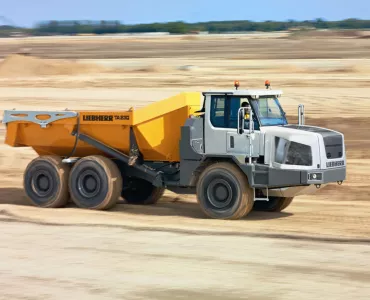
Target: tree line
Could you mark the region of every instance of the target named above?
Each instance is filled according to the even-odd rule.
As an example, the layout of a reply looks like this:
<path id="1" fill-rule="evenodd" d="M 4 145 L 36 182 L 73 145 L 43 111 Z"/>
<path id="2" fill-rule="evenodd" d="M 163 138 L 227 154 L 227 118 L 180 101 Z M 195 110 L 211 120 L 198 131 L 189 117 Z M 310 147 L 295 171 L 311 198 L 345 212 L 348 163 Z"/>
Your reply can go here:
<path id="1" fill-rule="evenodd" d="M 41 22 L 31 29 L 20 28 L 9 26 L 0 26 L 0 35 L 6 35 L 10 32 L 16 31 L 26 33 L 32 35 L 57 35 L 96 34 L 140 33 L 144 33 L 167 32 L 173 34 L 181 34 L 204 31 L 211 33 L 240 32 L 260 31 L 264 32 L 281 31 L 289 30 L 294 28 L 303 29 L 370 29 L 370 20 L 349 19 L 338 21 L 327 21 L 323 19 L 314 19 L 316 20 L 298 21 L 293 20 L 283 21 L 273 21 L 257 22 L 241 20 L 239 21 L 216 21 L 210 22 L 188 23 L 180 21 L 176 22 L 127 25 L 117 21 L 51 21 Z"/>

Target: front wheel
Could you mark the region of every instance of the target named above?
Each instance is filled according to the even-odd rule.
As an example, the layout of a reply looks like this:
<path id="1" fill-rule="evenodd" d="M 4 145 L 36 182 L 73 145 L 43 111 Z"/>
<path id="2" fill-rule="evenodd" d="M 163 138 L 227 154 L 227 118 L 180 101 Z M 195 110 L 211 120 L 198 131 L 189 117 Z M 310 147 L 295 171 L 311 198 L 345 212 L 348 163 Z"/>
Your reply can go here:
<path id="1" fill-rule="evenodd" d="M 253 210 L 259 211 L 276 212 L 280 212 L 287 208 L 292 202 L 294 198 L 292 197 L 286 197 L 288 198 L 282 197 L 272 197 L 268 198 L 271 200 L 267 201 L 255 201 L 253 208 Z"/>
<path id="2" fill-rule="evenodd" d="M 225 162 L 218 163 L 215 163 L 204 170 L 199 179 L 197 186 L 197 199 L 203 212 L 209 217 L 217 219 L 239 219 L 246 215 L 252 210 L 254 201 L 253 196 L 253 191 L 249 186 L 246 176 L 238 167 L 231 163 Z"/>

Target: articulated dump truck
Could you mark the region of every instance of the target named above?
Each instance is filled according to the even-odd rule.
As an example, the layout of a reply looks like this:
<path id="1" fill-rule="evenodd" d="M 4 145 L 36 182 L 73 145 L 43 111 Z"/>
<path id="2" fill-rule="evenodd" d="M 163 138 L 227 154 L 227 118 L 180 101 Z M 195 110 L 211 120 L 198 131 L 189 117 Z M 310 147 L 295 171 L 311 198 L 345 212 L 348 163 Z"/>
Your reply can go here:
<path id="1" fill-rule="evenodd" d="M 304 125 L 304 105 L 298 107 L 299 124 L 288 124 L 286 115 L 278 100 L 283 93 L 279 90 L 273 90 L 267 82 L 266 88 L 254 90 L 240 90 L 236 82 L 236 89 L 211 91 L 200 93 L 183 93 L 138 109 L 103 111 L 25 111 L 9 110 L 4 112 L 3 122 L 6 126 L 6 144 L 13 147 L 32 147 L 39 156 L 30 162 L 24 173 L 24 187 L 26 195 L 35 206 L 47 208 L 63 207 L 71 200 L 79 207 L 87 209 L 106 210 L 114 206 L 121 196 L 128 204 L 154 205 L 167 189 L 179 194 L 196 194 L 198 203 L 205 216 L 218 219 L 241 219 L 252 210 L 279 212 L 289 206 L 295 196 L 312 193 L 328 183 L 342 184 L 346 176 L 346 162 L 344 138 L 343 134 L 329 129 Z"/>

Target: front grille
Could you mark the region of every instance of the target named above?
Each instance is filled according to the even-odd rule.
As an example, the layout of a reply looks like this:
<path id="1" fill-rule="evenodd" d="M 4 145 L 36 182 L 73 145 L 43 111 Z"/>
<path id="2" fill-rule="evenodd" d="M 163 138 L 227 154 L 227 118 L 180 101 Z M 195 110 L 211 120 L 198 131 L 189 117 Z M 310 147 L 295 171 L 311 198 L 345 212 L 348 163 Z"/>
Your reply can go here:
<path id="1" fill-rule="evenodd" d="M 341 135 L 335 134 L 337 135 L 331 135 L 323 137 L 325 146 L 326 154 L 327 159 L 334 159 L 341 158 L 343 155 L 343 140 Z"/>

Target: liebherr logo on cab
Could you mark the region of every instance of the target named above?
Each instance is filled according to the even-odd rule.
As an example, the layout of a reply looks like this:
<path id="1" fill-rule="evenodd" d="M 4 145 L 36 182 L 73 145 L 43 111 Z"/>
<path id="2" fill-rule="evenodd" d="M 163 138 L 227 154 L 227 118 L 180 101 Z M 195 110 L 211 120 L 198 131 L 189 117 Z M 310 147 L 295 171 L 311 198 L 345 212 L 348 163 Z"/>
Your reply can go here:
<path id="1" fill-rule="evenodd" d="M 339 160 L 341 161 L 337 161 L 327 162 L 326 164 L 327 168 L 331 168 L 335 167 L 344 166 L 344 160 Z"/>

